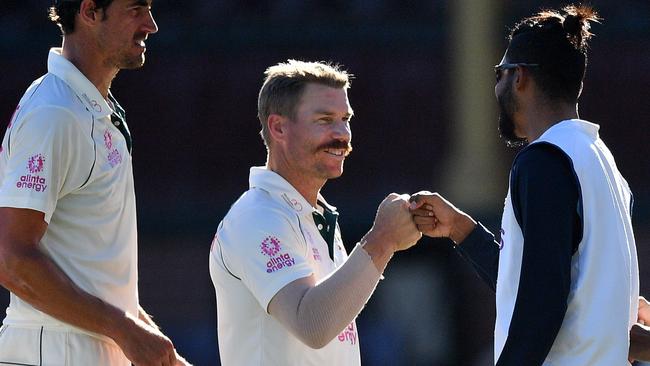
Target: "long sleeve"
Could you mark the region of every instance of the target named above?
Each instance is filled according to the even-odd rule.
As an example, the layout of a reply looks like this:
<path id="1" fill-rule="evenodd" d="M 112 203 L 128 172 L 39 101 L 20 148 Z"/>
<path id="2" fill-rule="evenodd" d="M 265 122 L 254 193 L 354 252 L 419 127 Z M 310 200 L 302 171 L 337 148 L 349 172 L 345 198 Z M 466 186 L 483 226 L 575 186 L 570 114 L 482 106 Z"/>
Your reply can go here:
<path id="1" fill-rule="evenodd" d="M 494 235 L 479 222 L 474 229 L 463 242 L 456 246 L 457 250 L 462 257 L 471 263 L 477 273 L 493 291 L 496 291 L 496 286 L 498 270 L 499 254 L 499 245 L 495 240 Z"/>
<path id="2" fill-rule="evenodd" d="M 571 282 L 571 261 L 582 235 L 580 187 L 570 159 L 558 148 L 548 143 L 536 143 L 520 153 L 514 163 L 511 176 L 511 196 L 515 215 L 524 237 L 522 264 L 516 301 L 505 345 L 496 366 L 525 365 L 542 365 L 552 346 L 564 319 Z"/>

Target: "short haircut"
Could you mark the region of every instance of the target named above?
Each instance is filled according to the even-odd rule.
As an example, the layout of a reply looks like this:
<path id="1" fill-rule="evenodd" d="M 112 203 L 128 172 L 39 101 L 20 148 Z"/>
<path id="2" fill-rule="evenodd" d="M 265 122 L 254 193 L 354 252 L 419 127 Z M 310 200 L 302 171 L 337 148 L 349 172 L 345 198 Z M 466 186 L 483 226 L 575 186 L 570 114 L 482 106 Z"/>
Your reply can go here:
<path id="1" fill-rule="evenodd" d="M 509 36 L 509 45 L 506 56 L 509 63 L 521 63 L 538 64 L 539 67 L 529 69 L 531 74 L 548 100 L 576 103 L 579 97 L 587 65 L 587 57 L 588 41 L 591 37 L 590 28 L 590 22 L 599 22 L 601 19 L 591 7 L 583 5 L 569 5 L 559 10 L 542 10 L 538 14 L 524 19 L 515 25 Z"/>
<path id="2" fill-rule="evenodd" d="M 75 16 L 79 13 L 82 0 L 55 0 L 53 5 L 49 9 L 49 19 L 58 25 L 64 35 L 74 33 L 75 25 Z M 114 0 L 94 0 L 97 9 L 104 9 L 110 5 Z"/>
<path id="3" fill-rule="evenodd" d="M 334 88 L 346 89 L 350 87 L 350 81 L 353 76 L 339 66 L 324 62 L 306 62 L 289 59 L 286 63 L 282 63 L 269 67 L 265 72 L 265 79 L 258 96 L 258 118 L 261 124 L 261 136 L 267 148 L 269 148 L 270 138 L 267 123 L 268 117 L 272 114 L 278 114 L 293 119 L 305 87 L 308 83 L 315 83 Z"/>

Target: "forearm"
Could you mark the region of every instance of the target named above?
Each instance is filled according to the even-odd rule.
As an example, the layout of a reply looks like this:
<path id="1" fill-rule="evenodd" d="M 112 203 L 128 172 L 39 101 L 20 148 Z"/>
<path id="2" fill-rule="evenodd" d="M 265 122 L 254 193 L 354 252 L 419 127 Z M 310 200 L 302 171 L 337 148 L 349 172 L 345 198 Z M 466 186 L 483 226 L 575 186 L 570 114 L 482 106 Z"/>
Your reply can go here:
<path id="1" fill-rule="evenodd" d="M 635 324 L 632 328 L 630 332 L 630 340 L 629 357 L 632 359 L 642 361 L 650 361 L 650 327 L 645 326 L 640 324 Z"/>
<path id="2" fill-rule="evenodd" d="M 53 261 L 38 250 L 29 248 L 15 249 L 11 251 L 3 251 L 0 263 L 0 278 L 3 286 L 22 299 L 41 311 L 68 324 L 96 333 L 115 338 L 120 328 L 121 320 L 128 318 L 125 312 L 87 293 L 74 284 L 71 280 Z"/>
<path id="3" fill-rule="evenodd" d="M 160 330 L 160 328 L 154 321 L 151 315 L 149 314 L 139 305 L 138 312 L 138 318 L 144 322 L 148 325 L 156 329 Z"/>
<path id="4" fill-rule="evenodd" d="M 362 247 L 357 246 L 344 264 L 329 276 L 312 287 L 300 289 L 289 285 L 274 298 L 269 306 L 269 312 L 292 332 L 299 339 L 312 348 L 321 348 L 327 344 L 347 326 L 351 323 L 360 312 L 374 290 L 381 275 L 372 259 Z"/>

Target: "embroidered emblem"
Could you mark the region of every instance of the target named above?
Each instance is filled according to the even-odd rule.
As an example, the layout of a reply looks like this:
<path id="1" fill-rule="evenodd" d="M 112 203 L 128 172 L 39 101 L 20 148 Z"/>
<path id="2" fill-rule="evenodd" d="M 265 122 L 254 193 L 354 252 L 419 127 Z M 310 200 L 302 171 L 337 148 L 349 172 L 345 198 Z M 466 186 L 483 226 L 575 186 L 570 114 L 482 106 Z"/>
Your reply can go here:
<path id="1" fill-rule="evenodd" d="M 46 179 L 36 175 L 44 170 L 45 157 L 40 154 L 36 154 L 29 158 L 27 162 L 27 170 L 29 174 L 23 175 L 19 179 L 16 183 L 16 187 L 19 189 L 25 189 L 32 190 L 36 192 L 43 192 L 47 189 Z"/>
<path id="2" fill-rule="evenodd" d="M 33 156 L 28 159 L 28 169 L 29 173 L 34 174 L 40 173 L 43 170 L 45 159 L 41 154 L 38 154 Z"/>
<path id="3" fill-rule="evenodd" d="M 107 149 L 112 149 L 112 136 L 108 130 L 106 130 L 104 134 L 104 142 Z"/>
<path id="4" fill-rule="evenodd" d="M 281 249 L 280 240 L 273 236 L 269 236 L 263 240 L 261 244 L 261 253 L 264 255 L 269 257 L 270 259 L 266 264 L 266 273 L 272 273 L 286 267 L 290 267 L 295 265 L 295 260 L 290 254 L 286 253 L 279 253 Z"/>
<path id="5" fill-rule="evenodd" d="M 108 128 L 104 133 L 104 142 L 105 146 L 108 151 L 108 160 L 109 164 L 112 168 L 118 165 L 122 162 L 121 154 L 114 146 L 112 140 L 112 136 Z"/>
<path id="6" fill-rule="evenodd" d="M 299 212 L 302 211 L 303 207 L 301 203 L 297 200 L 293 198 L 289 198 L 286 193 L 283 193 L 281 197 L 282 197 L 284 201 L 297 211 Z"/>
<path id="7" fill-rule="evenodd" d="M 271 257 L 275 256 L 280 250 L 281 249 L 280 245 L 280 241 L 276 237 L 270 236 L 263 240 L 261 244 L 261 248 L 262 254 L 267 255 L 265 256 Z"/>
<path id="8" fill-rule="evenodd" d="M 317 248 L 312 248 L 313 256 L 314 260 L 319 261 L 323 260 Z"/>

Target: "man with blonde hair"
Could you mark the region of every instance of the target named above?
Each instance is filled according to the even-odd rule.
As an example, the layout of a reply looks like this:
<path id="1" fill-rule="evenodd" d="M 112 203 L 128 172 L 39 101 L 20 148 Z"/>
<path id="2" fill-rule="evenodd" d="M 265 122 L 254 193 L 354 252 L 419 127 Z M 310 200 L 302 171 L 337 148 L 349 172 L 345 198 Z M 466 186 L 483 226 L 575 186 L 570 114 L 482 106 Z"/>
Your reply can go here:
<path id="1" fill-rule="evenodd" d="M 347 97 L 350 76 L 338 67 L 323 63 L 290 61 L 269 68 L 259 95 L 258 114 L 262 126 L 261 134 L 268 151 L 266 166 L 250 168 L 250 189 L 236 201 L 220 224 L 213 242 L 210 257 L 210 269 L 217 296 L 218 338 L 222 364 L 247 366 L 258 365 L 360 365 L 359 340 L 354 320 L 372 293 L 393 253 L 409 248 L 421 237 L 408 212 L 408 196 L 391 194 L 380 204 L 373 226 L 349 255 L 345 251 L 337 222 L 338 212 L 318 193 L 326 181 L 342 175 L 344 161 L 352 149 L 350 123 L 353 112 Z"/>

